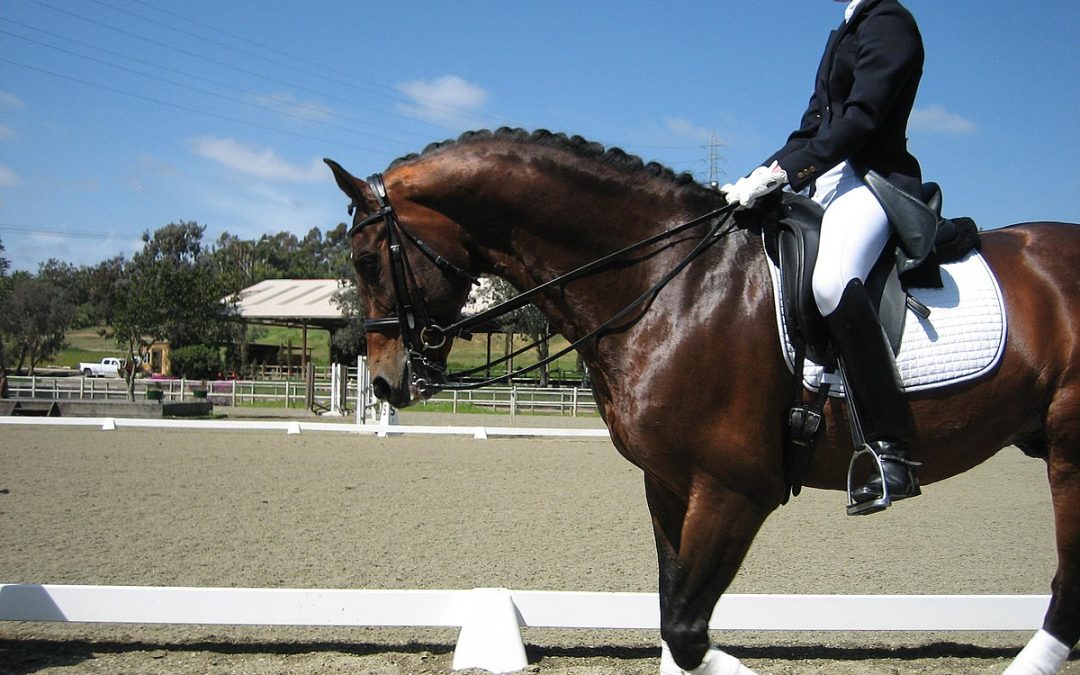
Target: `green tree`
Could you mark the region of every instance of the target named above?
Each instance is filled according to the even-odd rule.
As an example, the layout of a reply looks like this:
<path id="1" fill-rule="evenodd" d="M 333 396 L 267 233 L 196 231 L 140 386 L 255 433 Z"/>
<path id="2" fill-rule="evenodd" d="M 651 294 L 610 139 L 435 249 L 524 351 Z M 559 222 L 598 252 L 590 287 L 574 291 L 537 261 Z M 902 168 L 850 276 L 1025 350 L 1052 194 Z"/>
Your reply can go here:
<path id="1" fill-rule="evenodd" d="M 118 278 L 111 323 L 118 344 L 127 351 L 128 357 L 132 362 L 147 340 L 167 340 L 173 350 L 189 345 L 226 342 L 230 333 L 229 318 L 232 308 L 221 300 L 228 294 L 202 246 L 201 241 L 205 228 L 192 221 L 168 224 L 154 232 L 143 234 L 144 248 L 126 264 Z M 129 398 L 134 399 L 133 372 L 129 379 Z"/>
<path id="2" fill-rule="evenodd" d="M 104 261 L 93 267 L 83 268 L 82 280 L 86 286 L 85 291 L 92 319 L 92 325 L 111 325 L 114 308 L 117 302 L 117 295 L 119 288 L 119 283 L 126 263 L 123 256 L 115 256 Z"/>
<path id="3" fill-rule="evenodd" d="M 225 232 L 217 240 L 211 250 L 209 262 L 227 293 L 236 293 L 263 280 L 274 277 L 274 273 L 267 261 L 264 247 L 260 247 L 259 242 L 252 240 L 242 240 L 238 237 Z"/>
<path id="4" fill-rule="evenodd" d="M 50 284 L 59 290 L 74 309 L 74 314 L 71 327 L 76 328 L 84 328 L 93 324 L 93 309 L 89 300 L 88 290 L 89 286 L 86 277 L 88 273 L 87 268 L 78 268 L 71 264 L 54 259 L 50 259 L 38 266 L 37 278 Z"/>
<path id="5" fill-rule="evenodd" d="M 366 333 L 363 328 L 363 315 L 361 307 L 360 297 L 356 284 L 350 281 L 343 284 L 333 297 L 332 302 L 341 309 L 347 322 L 346 326 L 333 331 L 331 337 L 331 360 L 336 363 L 355 363 L 358 357 L 366 354 L 367 347 L 366 340 Z"/>
<path id="6" fill-rule="evenodd" d="M 131 366 L 124 374 L 127 385 L 128 400 L 134 401 L 134 386 L 136 371 L 134 367 L 136 356 L 142 353 L 142 348 L 146 342 L 146 336 L 153 336 L 155 332 L 153 313 L 143 311 L 143 307 L 150 305 L 155 299 L 155 290 L 151 285 L 148 273 L 144 278 L 144 270 L 132 262 L 125 265 L 116 283 L 116 298 L 110 322 L 117 344 L 125 351 L 127 362 Z"/>
<path id="7" fill-rule="evenodd" d="M 220 353 L 216 347 L 205 345 L 190 345 L 171 351 L 170 359 L 174 375 L 191 379 L 209 379 L 217 377 L 221 370 L 222 364 Z"/>
<path id="8" fill-rule="evenodd" d="M 205 228 L 192 221 L 168 224 L 151 234 L 143 234 L 144 249 L 133 257 L 131 265 L 133 276 L 142 287 L 138 295 L 149 294 L 148 303 L 138 309 L 146 318 L 150 334 L 156 339 L 168 340 L 172 348 L 218 341 L 227 335 L 228 306 L 220 301 L 227 293 L 209 262 L 209 257 L 205 260 L 201 241 Z"/>
<path id="9" fill-rule="evenodd" d="M 65 297 L 63 290 L 46 280 L 38 278 L 24 272 L 18 272 L 11 277 L 9 291 L 0 310 L 0 331 L 4 336 L 4 341 L 9 347 L 17 369 L 21 370 L 27 365 L 31 375 L 39 363 L 61 351 L 65 347 L 64 336 L 74 317 L 74 307 Z"/>

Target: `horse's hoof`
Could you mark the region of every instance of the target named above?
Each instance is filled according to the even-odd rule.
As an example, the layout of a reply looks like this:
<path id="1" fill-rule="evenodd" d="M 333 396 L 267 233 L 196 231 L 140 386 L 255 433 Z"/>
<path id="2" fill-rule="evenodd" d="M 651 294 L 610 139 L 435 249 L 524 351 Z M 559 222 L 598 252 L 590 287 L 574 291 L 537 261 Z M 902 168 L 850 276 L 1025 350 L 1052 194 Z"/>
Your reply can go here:
<path id="1" fill-rule="evenodd" d="M 745 666 L 736 658 L 715 647 L 709 649 L 700 665 L 692 670 L 685 670 L 679 667 L 671 655 L 667 645 L 663 643 L 662 651 L 660 675 L 756 675 L 756 673 Z"/>

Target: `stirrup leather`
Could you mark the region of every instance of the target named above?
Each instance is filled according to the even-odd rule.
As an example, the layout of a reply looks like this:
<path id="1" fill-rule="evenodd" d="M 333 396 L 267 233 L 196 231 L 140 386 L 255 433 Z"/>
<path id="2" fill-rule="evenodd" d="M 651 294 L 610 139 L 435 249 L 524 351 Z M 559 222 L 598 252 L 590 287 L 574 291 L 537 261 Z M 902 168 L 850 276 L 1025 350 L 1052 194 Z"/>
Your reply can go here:
<path id="1" fill-rule="evenodd" d="M 847 482 L 848 503 L 846 509 L 847 515 L 868 515 L 882 511 L 891 506 L 893 500 L 889 492 L 888 482 L 885 475 L 884 461 L 888 460 L 902 465 L 910 472 L 911 468 L 921 464 L 896 455 L 886 454 L 880 454 L 868 444 L 863 444 L 861 448 L 854 452 L 849 463 Z M 854 488 L 853 483 L 855 468 L 859 458 L 868 454 L 873 460 L 873 467 L 881 483 L 882 494 L 880 498 L 861 502 L 855 502 L 853 495 Z M 916 480 L 912 475 L 912 480 Z"/>

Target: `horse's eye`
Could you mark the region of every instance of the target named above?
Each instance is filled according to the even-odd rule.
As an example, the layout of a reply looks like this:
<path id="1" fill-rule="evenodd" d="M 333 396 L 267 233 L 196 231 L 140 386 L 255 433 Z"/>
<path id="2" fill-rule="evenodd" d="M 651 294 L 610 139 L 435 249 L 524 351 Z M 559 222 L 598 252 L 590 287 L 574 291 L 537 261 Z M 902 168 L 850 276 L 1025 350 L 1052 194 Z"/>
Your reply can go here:
<path id="1" fill-rule="evenodd" d="M 358 256 L 354 261 L 354 266 L 358 274 L 366 278 L 377 275 L 379 267 L 379 260 L 377 255 L 369 253 Z"/>

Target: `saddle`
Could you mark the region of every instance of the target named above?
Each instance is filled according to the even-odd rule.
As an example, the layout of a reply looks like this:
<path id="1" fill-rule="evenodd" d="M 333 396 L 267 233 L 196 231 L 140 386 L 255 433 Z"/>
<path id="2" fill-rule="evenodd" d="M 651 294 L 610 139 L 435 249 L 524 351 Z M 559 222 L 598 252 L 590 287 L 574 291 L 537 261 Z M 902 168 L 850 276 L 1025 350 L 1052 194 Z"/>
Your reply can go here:
<path id="1" fill-rule="evenodd" d="M 785 446 L 785 479 L 791 496 L 800 493 L 802 477 L 809 463 L 829 391 L 829 383 L 823 384 L 810 404 L 803 403 L 802 378 L 804 359 L 809 358 L 832 372 L 836 369 L 835 357 L 830 353 L 827 327 L 812 294 L 812 275 L 817 258 L 823 208 L 807 197 L 785 191 L 767 200 L 761 222 L 766 252 L 780 271 L 780 291 L 784 325 L 795 347 L 793 401 L 789 414 Z M 926 319 L 931 311 L 908 293 L 908 288 L 942 288 L 940 265 L 960 259 L 980 247 L 977 225 L 969 218 L 945 219 L 941 216 L 942 196 L 938 184 L 924 183 L 922 199 L 917 199 L 897 188 L 871 170 L 863 177 L 889 217 L 892 238 L 865 283 L 895 354 L 899 351 L 907 308 Z"/>
<path id="2" fill-rule="evenodd" d="M 865 181 L 882 205 L 894 234 L 865 283 L 878 310 L 878 316 L 895 354 L 899 349 L 907 308 L 925 318 L 930 312 L 908 293 L 908 288 L 940 288 L 942 284 L 939 265 L 957 260 L 980 248 L 977 225 L 969 218 L 946 219 L 941 216 L 943 194 L 936 183 L 924 183 L 922 199 L 917 199 L 893 186 L 872 170 L 865 174 Z M 802 195 L 784 191 L 767 204 L 762 219 L 766 253 L 780 271 L 784 319 L 788 334 L 802 341 L 811 360 L 824 365 L 835 363 L 828 349 L 827 327 L 813 297 L 812 276 L 818 253 L 823 207 Z"/>

